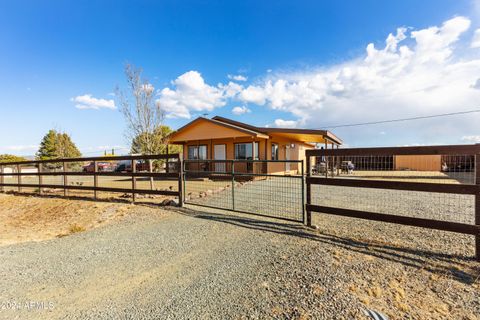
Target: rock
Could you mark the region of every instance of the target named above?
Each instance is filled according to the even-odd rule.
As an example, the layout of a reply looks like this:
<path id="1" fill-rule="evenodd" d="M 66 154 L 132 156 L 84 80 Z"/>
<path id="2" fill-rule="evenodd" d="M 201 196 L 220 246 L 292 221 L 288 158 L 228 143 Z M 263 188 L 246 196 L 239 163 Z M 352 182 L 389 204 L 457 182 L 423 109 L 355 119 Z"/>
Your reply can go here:
<path id="1" fill-rule="evenodd" d="M 164 199 L 161 203 L 162 206 L 178 206 L 178 201 L 174 199 Z"/>

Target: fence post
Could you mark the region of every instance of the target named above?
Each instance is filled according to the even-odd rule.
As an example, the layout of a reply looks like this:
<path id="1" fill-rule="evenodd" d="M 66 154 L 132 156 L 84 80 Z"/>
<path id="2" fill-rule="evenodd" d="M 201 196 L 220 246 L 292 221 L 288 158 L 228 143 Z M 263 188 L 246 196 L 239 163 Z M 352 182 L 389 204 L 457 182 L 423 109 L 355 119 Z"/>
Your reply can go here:
<path id="1" fill-rule="evenodd" d="M 480 193 L 478 190 L 475 196 L 475 225 L 480 226 Z M 480 187 L 480 154 L 476 154 L 475 157 L 475 184 Z M 477 233 L 475 236 L 475 244 L 476 260 L 480 262 L 480 235 L 477 231 Z"/>
<path id="2" fill-rule="evenodd" d="M 40 161 L 38 164 L 38 169 L 39 177 L 38 175 L 39 180 L 38 178 L 39 184 L 39 193 L 41 196 L 43 192 L 42 187 L 43 181 L 42 168 L 42 164 Z"/>
<path id="3" fill-rule="evenodd" d="M 135 202 L 135 198 L 136 194 L 135 195 L 136 183 L 136 179 L 135 175 L 136 171 L 136 162 L 133 158 L 131 161 L 132 179 L 132 202 Z"/>
<path id="4" fill-rule="evenodd" d="M 235 210 L 235 191 L 234 193 L 235 185 L 235 180 L 234 176 L 235 176 L 234 164 L 234 160 L 231 160 L 231 164 L 232 170 L 231 168 L 232 176 L 232 210 Z"/>
<path id="5" fill-rule="evenodd" d="M 1 172 L 0 179 L 0 192 L 4 192 L 4 166 L 2 165 L 0 165 L 0 174 Z"/>
<path id="6" fill-rule="evenodd" d="M 98 173 L 98 165 L 97 161 L 94 161 L 94 197 L 95 201 L 97 198 L 97 194 L 98 180 L 97 171 Z"/>
<path id="7" fill-rule="evenodd" d="M 150 176 L 150 186 L 151 190 L 154 190 L 154 178 L 152 174 L 153 170 L 152 165 L 152 159 L 148 159 L 148 164 Z M 168 165 L 168 158 L 167 160 L 167 167 Z"/>
<path id="8" fill-rule="evenodd" d="M 311 160 L 310 155 L 306 154 L 306 168 L 307 172 L 306 175 L 307 179 L 306 186 L 306 204 L 303 205 L 306 207 L 306 205 L 311 204 L 311 186 L 308 180 L 308 179 L 311 175 Z M 306 218 L 305 218 L 307 227 L 311 227 L 312 226 L 311 219 L 311 211 L 307 209 L 305 209 L 306 214 Z"/>
<path id="9" fill-rule="evenodd" d="M 184 190 L 183 191 L 184 177 L 184 171 L 183 164 L 184 166 L 183 158 L 181 154 L 178 155 L 179 169 L 179 173 L 178 188 L 179 200 L 178 205 L 179 207 L 183 207 L 184 202 L 184 198 L 183 194 Z M 167 168 L 168 166 L 168 157 L 167 159 Z"/>
<path id="10" fill-rule="evenodd" d="M 302 223 L 306 224 L 305 223 L 305 181 L 304 162 L 305 161 L 301 160 L 301 183 L 302 185 L 301 190 L 302 196 L 301 194 L 302 208 Z"/>
<path id="11" fill-rule="evenodd" d="M 20 185 L 21 185 L 22 181 L 21 172 L 21 167 L 18 163 L 17 166 L 17 175 L 18 173 L 17 177 L 18 191 L 20 193 L 22 189 Z"/>
<path id="12" fill-rule="evenodd" d="M 64 160 L 63 163 L 63 177 L 64 193 L 65 198 L 67 195 L 67 186 L 68 184 L 66 172 L 67 170 L 66 166 L 66 162 Z"/>

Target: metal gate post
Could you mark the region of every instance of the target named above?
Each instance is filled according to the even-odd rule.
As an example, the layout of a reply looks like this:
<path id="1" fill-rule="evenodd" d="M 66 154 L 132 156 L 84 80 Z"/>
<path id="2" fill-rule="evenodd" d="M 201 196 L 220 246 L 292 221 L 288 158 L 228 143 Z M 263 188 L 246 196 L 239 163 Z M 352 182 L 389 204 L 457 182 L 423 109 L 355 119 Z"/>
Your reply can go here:
<path id="1" fill-rule="evenodd" d="M 231 164 L 232 170 L 231 168 L 232 174 L 232 206 L 232 210 L 235 210 L 235 195 L 234 188 L 235 190 L 234 184 L 235 186 L 235 180 L 234 176 L 235 176 L 234 164 L 234 160 L 231 160 Z"/>
<path id="2" fill-rule="evenodd" d="M 306 186 L 306 194 L 307 192 L 306 199 L 306 203 L 304 206 L 311 204 L 311 186 L 308 180 L 308 179 L 311 175 L 311 160 L 310 155 L 306 154 L 306 161 L 307 161 L 306 165 L 307 171 L 306 175 L 307 179 Z M 307 209 L 306 210 L 306 224 L 309 228 L 310 227 L 312 226 L 311 219 L 311 211 Z"/>
<path id="3" fill-rule="evenodd" d="M 179 176 L 178 187 L 179 201 L 178 205 L 179 207 L 183 207 L 184 201 L 185 196 L 184 195 L 185 190 L 183 189 L 185 177 L 184 176 L 184 167 L 183 169 L 184 164 L 182 155 L 179 154 L 179 159 L 178 157 L 179 165 Z M 167 168 L 168 166 L 168 157 L 167 159 Z"/>
<path id="4" fill-rule="evenodd" d="M 480 193 L 477 189 L 477 192 L 475 196 L 475 225 L 480 226 Z M 480 154 L 476 154 L 475 157 L 475 184 L 480 187 Z M 480 234 L 477 230 L 477 234 L 475 236 L 475 256 L 477 261 L 480 261 Z"/>
<path id="5" fill-rule="evenodd" d="M 302 187 L 301 187 L 302 211 L 302 223 L 306 224 L 305 223 L 305 185 L 304 166 L 304 162 L 305 161 L 301 160 L 301 181 Z"/>

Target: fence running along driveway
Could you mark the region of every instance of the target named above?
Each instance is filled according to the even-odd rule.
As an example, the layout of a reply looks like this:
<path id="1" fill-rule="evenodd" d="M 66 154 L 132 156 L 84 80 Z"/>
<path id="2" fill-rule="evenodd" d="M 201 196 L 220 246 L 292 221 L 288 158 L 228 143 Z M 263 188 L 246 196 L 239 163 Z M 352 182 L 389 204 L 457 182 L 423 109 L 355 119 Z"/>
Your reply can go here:
<path id="1" fill-rule="evenodd" d="M 476 257 L 480 262 L 480 145 L 461 145 L 457 146 L 434 146 L 416 147 L 310 150 L 306 151 L 307 161 L 306 198 L 306 223 L 311 226 L 311 213 L 314 212 L 380 221 L 467 234 L 475 235 L 476 249 Z"/>
<path id="2" fill-rule="evenodd" d="M 0 163 L 0 192 L 9 189 L 35 188 L 39 193 L 46 189 L 63 190 L 65 196 L 68 190 L 93 191 L 96 199 L 98 192 L 117 192 L 130 194 L 134 202 L 136 194 L 147 194 L 173 196 L 179 197 L 179 204 L 185 203 L 255 214 L 311 224 L 311 213 L 314 212 L 386 222 L 475 235 L 476 257 L 480 262 L 480 144 L 474 145 L 344 149 L 318 149 L 306 151 L 307 177 L 305 181 L 304 162 L 293 160 L 182 160 L 178 154 L 58 159 Z M 127 170 L 119 171 L 99 171 L 99 163 L 123 161 Z M 99 185 L 99 178 L 122 177 L 118 188 Z M 158 189 L 152 186 L 154 181 L 168 180 L 179 187 Z M 93 185 L 85 185 L 71 181 L 72 177 L 93 176 Z M 62 177 L 61 183 L 52 183 L 50 177 Z M 24 183 L 30 176 L 39 179 L 34 183 Z M 91 168 L 84 171 L 79 168 L 91 161 Z M 137 179 L 142 179 L 143 189 L 137 185 Z M 150 187 L 145 187 L 148 180 L 152 181 Z M 152 162 L 156 163 L 156 169 L 152 171 Z"/>
<path id="3" fill-rule="evenodd" d="M 179 154 L 163 155 L 115 156 L 105 157 L 71 158 L 0 163 L 0 191 L 4 192 L 6 187 L 15 188 L 21 193 L 22 188 L 34 188 L 41 194 L 46 189 L 63 190 L 65 197 L 68 190 L 93 191 L 96 200 L 98 192 L 114 192 L 131 194 L 133 202 L 137 194 L 175 196 L 179 198 L 179 203 L 182 204 L 181 162 Z M 178 185 L 177 190 L 160 190 L 153 188 L 137 188 L 137 178 L 149 180 L 175 180 Z M 99 177 L 112 177 L 123 180 L 119 187 L 100 186 Z M 99 170 L 99 163 L 107 164 L 112 162 L 123 164 L 123 170 L 115 171 L 113 167 L 104 171 Z M 93 177 L 93 185 L 84 185 L 84 182 L 69 181 L 69 177 Z M 24 183 L 21 179 L 26 177 L 35 178 L 37 182 L 31 183 Z M 163 168 L 162 173 L 153 169 L 155 163 Z M 53 177 L 61 177 L 61 183 L 52 183 Z M 90 163 L 90 169 L 84 169 L 86 163 Z M 49 177 L 50 181 L 46 183 L 43 181 Z"/>

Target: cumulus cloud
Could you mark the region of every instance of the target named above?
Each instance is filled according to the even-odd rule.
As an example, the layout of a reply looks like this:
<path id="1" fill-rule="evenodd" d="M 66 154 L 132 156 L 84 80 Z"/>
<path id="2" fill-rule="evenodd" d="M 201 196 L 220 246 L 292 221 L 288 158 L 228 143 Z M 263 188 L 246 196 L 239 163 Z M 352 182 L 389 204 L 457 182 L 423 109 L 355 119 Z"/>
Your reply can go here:
<path id="1" fill-rule="evenodd" d="M 240 115 L 244 114 L 252 112 L 251 111 L 251 110 L 245 106 L 237 106 L 232 109 L 232 113 L 236 115 Z"/>
<path id="2" fill-rule="evenodd" d="M 480 43 L 480 31 L 476 30 L 472 40 L 467 33 L 471 24 L 468 18 L 459 16 L 448 20 L 437 26 L 419 29 L 401 27 L 387 36 L 383 45 L 368 44 L 363 55 L 337 64 L 287 72 L 267 72 L 264 77 L 245 85 L 232 81 L 226 84 L 208 85 L 197 71 L 189 71 L 173 81 L 172 87 L 161 90 L 159 101 L 171 117 L 191 118 L 191 112 L 210 111 L 230 103 L 245 105 L 253 104 L 293 116 L 293 120 L 275 119 L 275 126 L 323 128 L 338 124 L 367 122 L 470 110 L 478 106 L 480 99 L 480 51 L 476 48 Z M 459 142 L 462 136 L 475 135 L 478 130 L 478 115 L 463 116 L 363 127 L 334 129 L 335 133 L 353 145 L 367 141 L 376 143 L 380 131 L 389 131 L 384 137 L 387 144 L 437 143 Z M 456 135 L 456 141 L 450 140 Z"/>
<path id="3" fill-rule="evenodd" d="M 220 87 L 207 85 L 200 73 L 196 71 L 189 71 L 180 76 L 172 82 L 173 88 L 165 88 L 160 91 L 157 102 L 166 112 L 168 118 L 191 118 L 191 111 L 199 112 L 200 111 L 211 111 L 217 107 L 221 107 L 225 105 L 225 93 L 227 89 Z"/>
<path id="4" fill-rule="evenodd" d="M 110 99 L 109 100 L 105 99 L 98 99 L 94 97 L 90 94 L 87 94 L 79 96 L 70 99 L 71 101 L 76 103 L 75 107 L 79 109 L 96 109 L 96 110 L 104 108 L 113 110 L 116 109 L 116 108 L 114 100 Z"/>
<path id="5" fill-rule="evenodd" d="M 464 17 L 454 17 L 441 25 L 419 30 L 414 30 L 401 27 L 387 36 L 384 47 L 378 48 L 372 43 L 367 45 L 365 55 L 342 63 L 308 70 L 284 73 L 267 74 L 263 81 L 247 86 L 236 97 L 245 103 L 252 103 L 294 115 L 302 126 L 318 128 L 334 124 L 380 120 L 459 111 L 476 107 L 480 98 L 480 91 L 476 90 L 480 73 L 480 53 L 472 52 L 465 54 L 464 49 L 458 49 L 458 43 L 462 36 L 470 28 L 470 20 Z M 427 121 L 398 125 L 398 131 L 389 130 L 390 136 L 399 138 L 413 132 L 425 138 L 438 137 L 439 125 L 426 125 Z M 457 133 L 463 130 L 476 128 L 474 118 L 454 117 L 442 120 L 441 126 L 444 132 Z M 356 129 L 352 139 L 371 132 L 371 136 L 378 136 L 378 131 L 385 128 L 368 129 Z M 339 129 L 341 137 L 349 129 Z M 401 132 L 408 129 L 412 132 Z"/>
<path id="6" fill-rule="evenodd" d="M 469 135 L 467 136 L 463 136 L 461 139 L 462 141 L 470 143 L 480 143 L 480 135 Z"/>
<path id="7" fill-rule="evenodd" d="M 247 81 L 248 78 L 246 76 L 240 75 L 230 75 L 230 73 L 227 77 L 232 80 L 239 81 Z"/>
<path id="8" fill-rule="evenodd" d="M 475 30 L 473 38 L 470 46 L 473 48 L 479 48 L 480 46 L 480 29 L 476 29 L 478 30 Z"/>
<path id="9" fill-rule="evenodd" d="M 289 120 L 277 119 L 274 121 L 275 127 L 284 128 L 296 128 L 298 124 L 298 121 L 293 120 Z"/>

